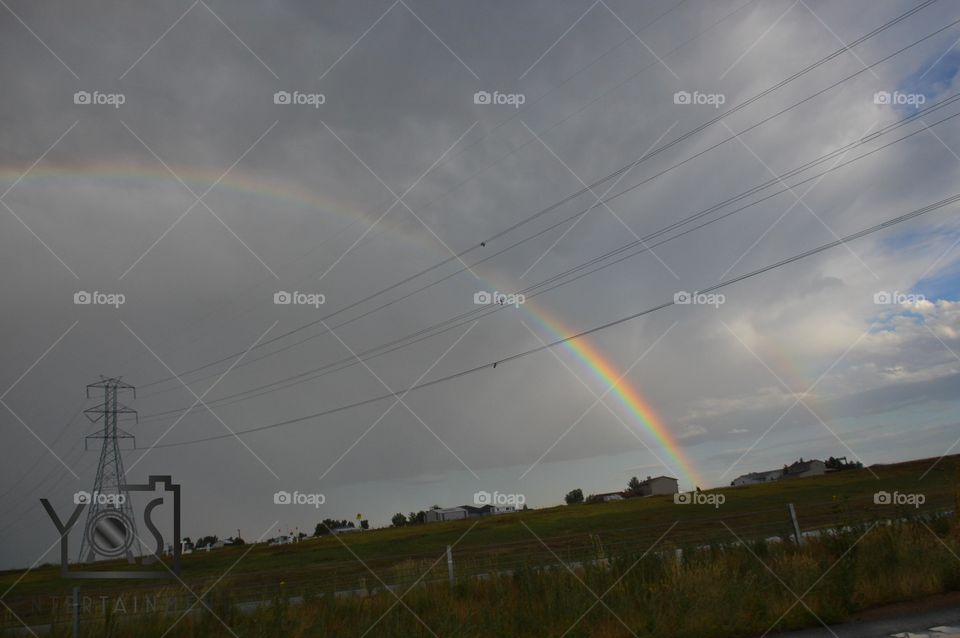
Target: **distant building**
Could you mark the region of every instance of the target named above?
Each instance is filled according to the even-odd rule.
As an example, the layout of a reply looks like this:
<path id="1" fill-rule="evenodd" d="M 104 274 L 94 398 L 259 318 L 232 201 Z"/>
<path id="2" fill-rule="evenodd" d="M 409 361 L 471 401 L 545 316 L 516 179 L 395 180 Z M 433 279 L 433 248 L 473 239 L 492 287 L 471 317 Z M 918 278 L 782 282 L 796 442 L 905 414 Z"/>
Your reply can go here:
<path id="1" fill-rule="evenodd" d="M 329 530 L 334 535 L 338 535 L 346 533 L 350 533 L 363 531 L 363 527 L 351 527 L 336 527 Z"/>
<path id="2" fill-rule="evenodd" d="M 495 515 L 516 512 L 515 506 L 498 506 L 487 504 L 489 505 L 478 506 L 464 505 L 456 507 L 436 509 L 432 509 L 426 512 L 425 518 L 425 522 L 437 522 Z"/>
<path id="3" fill-rule="evenodd" d="M 467 512 L 464 507 L 452 507 L 450 508 L 432 509 L 427 511 L 425 517 L 425 522 L 438 522 L 443 521 L 464 519 L 467 518 Z"/>
<path id="4" fill-rule="evenodd" d="M 826 470 L 826 466 L 824 462 L 819 460 L 802 461 L 802 457 L 800 460 L 788 466 L 784 471 L 784 478 L 798 478 L 821 475 L 825 474 Z"/>
<path id="5" fill-rule="evenodd" d="M 639 481 L 635 489 L 628 489 L 617 492 L 602 493 L 589 495 L 586 499 L 586 503 L 613 502 L 631 498 L 674 494 L 679 492 L 678 480 L 672 477 L 664 476 L 648 477 L 643 481 Z"/>
<path id="6" fill-rule="evenodd" d="M 289 535 L 282 535 L 277 537 L 276 537 L 269 540 L 268 545 L 282 545 L 291 544 L 295 542 L 294 536 Z"/>
<path id="7" fill-rule="evenodd" d="M 737 486 L 764 483 L 779 480 L 784 477 L 784 470 L 773 470 L 762 472 L 753 472 L 739 476 L 732 481 L 731 485 Z"/>
<path id="8" fill-rule="evenodd" d="M 610 493 L 606 493 L 591 495 L 588 498 L 589 501 L 594 502 L 606 502 L 619 501 L 624 500 L 624 495 L 620 492 L 612 492 Z"/>
<path id="9" fill-rule="evenodd" d="M 796 462 L 785 466 L 781 469 L 762 472 L 753 472 L 739 476 L 732 481 L 731 486 L 739 486 L 763 483 L 785 479 L 800 478 L 825 474 L 827 470 L 825 462 L 816 459 L 805 461 L 801 458 Z"/>
<path id="10" fill-rule="evenodd" d="M 636 495 L 641 496 L 664 495 L 679 493 L 678 481 L 676 478 L 665 476 L 652 477 L 648 476 L 645 480 L 640 482 Z"/>

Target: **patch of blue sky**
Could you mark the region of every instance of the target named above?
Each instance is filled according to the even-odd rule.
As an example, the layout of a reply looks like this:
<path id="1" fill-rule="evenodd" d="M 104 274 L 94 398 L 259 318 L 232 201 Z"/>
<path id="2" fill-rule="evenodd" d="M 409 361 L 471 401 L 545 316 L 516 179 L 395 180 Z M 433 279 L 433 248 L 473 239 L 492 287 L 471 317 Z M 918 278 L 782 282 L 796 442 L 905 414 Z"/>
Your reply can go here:
<path id="1" fill-rule="evenodd" d="M 938 270 L 918 282 L 914 287 L 914 292 L 923 295 L 928 301 L 949 300 L 954 301 L 960 299 L 960 259 L 957 254 L 960 250 L 960 247 L 955 247 L 952 252 L 941 261 L 946 263 L 946 267 Z"/>
<path id="2" fill-rule="evenodd" d="M 890 107 L 899 114 L 908 115 L 949 91 L 960 71 L 960 41 L 954 41 L 953 46 L 945 53 L 940 52 L 926 60 L 911 74 L 904 78 L 893 93 L 887 93 Z"/>

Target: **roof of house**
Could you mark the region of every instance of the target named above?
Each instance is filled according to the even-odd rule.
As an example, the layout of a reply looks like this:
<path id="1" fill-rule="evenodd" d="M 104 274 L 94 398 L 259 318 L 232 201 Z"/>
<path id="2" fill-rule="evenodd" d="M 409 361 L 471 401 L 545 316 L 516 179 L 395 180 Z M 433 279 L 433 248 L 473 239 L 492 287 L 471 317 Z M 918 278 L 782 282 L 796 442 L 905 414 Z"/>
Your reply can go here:
<path id="1" fill-rule="evenodd" d="M 662 475 L 654 477 L 649 477 L 645 480 L 640 482 L 642 484 L 648 483 L 660 479 L 666 479 L 674 481 L 679 481 L 676 478 Z"/>
<path id="2" fill-rule="evenodd" d="M 787 467 L 787 472 L 791 473 L 807 471 L 814 463 L 818 463 L 823 464 L 823 461 L 815 459 L 804 461 L 798 461 L 793 463 Z"/>
<path id="3" fill-rule="evenodd" d="M 461 511 L 474 514 L 484 513 L 493 510 L 495 506 L 491 504 L 481 506 L 465 505 L 429 510 L 433 512 L 440 512 L 445 513 Z"/>
<path id="4" fill-rule="evenodd" d="M 474 506 L 466 505 L 460 506 L 465 510 L 471 513 L 483 513 L 488 512 L 494 509 L 494 505 L 490 504 L 480 506 Z"/>
<path id="5" fill-rule="evenodd" d="M 783 473 L 783 469 L 774 469 L 776 470 L 771 470 L 756 472 L 751 472 L 737 477 L 737 479 L 744 478 L 761 477 L 774 475 Z"/>

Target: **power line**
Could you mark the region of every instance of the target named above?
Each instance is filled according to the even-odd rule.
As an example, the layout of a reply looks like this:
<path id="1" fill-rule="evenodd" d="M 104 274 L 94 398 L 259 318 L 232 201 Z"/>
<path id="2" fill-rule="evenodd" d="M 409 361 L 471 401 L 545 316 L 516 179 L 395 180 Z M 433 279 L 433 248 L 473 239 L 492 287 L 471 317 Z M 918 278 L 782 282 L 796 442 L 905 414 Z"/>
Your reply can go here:
<path id="1" fill-rule="evenodd" d="M 460 260 L 464 256 L 547 214 L 573 200 L 680 143 L 781 88 L 931 5 L 938 0 L 925 1 L 854 41 L 846 45 L 746 100 L 666 143 L 650 151 L 639 158 L 577 191 L 494 234 L 483 241 L 378 291 L 370 294 L 320 318 L 258 343 L 253 349 L 258 349 L 325 321 L 449 263 Z M 960 22 L 959 20 L 943 27 L 888 56 L 833 84 L 741 132 L 749 131 L 824 93 L 930 38 Z M 170 375 L 144 384 L 140 387 L 149 387 L 191 374 L 233 359 L 247 351 L 242 350 L 176 375 Z"/>
<path id="2" fill-rule="evenodd" d="M 29 476 L 30 472 L 39 467 L 40 462 L 49 452 L 44 448 L 34 461 L 28 465 L 26 470 L 19 475 L 16 480 L 11 483 L 3 493 L 0 493 L 0 499 L 3 499 L 15 489 Z M 83 407 L 86 403 L 86 399 L 83 399 L 75 413 L 66 423 L 56 436 L 47 446 L 53 448 L 66 432 L 76 419 L 83 411 Z"/>
<path id="3" fill-rule="evenodd" d="M 33 484 L 32 488 L 13 504 L 5 508 L 5 517 L 9 517 L 10 521 L 0 528 L 0 534 L 17 524 L 22 522 L 22 517 L 39 505 L 39 501 L 31 498 L 59 471 L 55 481 L 47 487 L 51 489 L 58 486 L 66 479 L 71 476 L 69 469 L 57 463 L 43 478 Z M 72 458 L 70 454 L 79 447 L 80 441 L 78 440 L 64 456 L 64 460 L 70 459 L 70 463 L 75 464 L 83 459 L 83 450 L 78 450 L 76 455 Z M 29 500 L 28 506 L 15 512 L 13 510 Z"/>
<path id="4" fill-rule="evenodd" d="M 453 160 L 483 141 L 505 125 L 521 116 L 537 104 L 627 42 L 635 41 L 632 34 L 572 73 L 564 79 L 529 102 L 520 110 L 502 120 L 478 138 L 448 155 L 447 161 Z M 465 185 L 536 140 L 531 136 L 527 141 L 512 148 L 505 153 L 434 197 L 421 207 L 421 212 L 430 208 L 451 195 Z M 542 135 L 565 123 L 614 91 L 635 79 L 648 69 L 658 66 L 660 62 L 653 60 L 622 80 L 596 95 L 585 104 L 542 129 L 539 134 Z M 759 0 L 749 0 L 659 56 L 666 58 L 704 35 Z M 299 261 L 315 251 L 322 245 L 335 240 L 359 221 L 355 220 L 344 225 L 336 234 L 321 241 L 307 252 L 293 259 L 289 263 Z M 654 25 L 661 19 L 684 4 L 687 0 L 681 0 L 674 7 L 661 14 L 651 22 L 635 31 L 641 32 Z M 375 241 L 381 237 L 391 235 L 393 228 L 384 228 L 375 233 L 365 244 Z M 273 277 L 267 277 L 250 287 L 252 288 L 266 282 L 274 282 Z M 212 310 L 194 324 L 195 326 L 218 311 Z M 134 355 L 127 362 L 143 355 Z"/>
<path id="5" fill-rule="evenodd" d="M 922 128 L 797 182 L 699 225 L 671 236 L 650 246 L 648 242 L 735 202 L 746 198 L 782 181 L 848 152 L 854 148 L 874 141 L 884 135 L 960 100 L 960 94 L 955 94 L 923 110 L 916 112 L 865 137 L 845 145 L 726 200 L 691 215 L 668 226 L 552 276 L 517 292 L 530 299 L 622 261 L 652 249 L 773 198 L 872 155 L 923 132 L 927 129 Z M 504 309 L 502 306 L 478 307 L 412 333 L 358 353 L 356 357 L 346 357 L 300 373 L 211 401 L 209 405 L 228 405 L 234 403 L 231 399 L 248 395 L 245 400 L 318 378 L 414 344 Z M 643 248 L 621 258 L 593 269 L 583 275 L 537 291 L 547 285 L 638 246 Z M 319 335 L 313 335 L 250 361 L 252 363 L 298 345 Z M 145 415 L 145 420 L 153 420 L 158 417 L 181 412 L 187 408 L 178 408 Z M 956 113 L 925 127 L 932 128 L 960 116 Z M 403 299 L 423 289 L 423 287 L 366 313 L 362 316 Z M 334 331 L 358 317 L 324 329 Z"/>
<path id="6" fill-rule="evenodd" d="M 152 447 L 159 448 L 177 447 L 197 443 L 236 437 L 241 434 L 252 433 L 289 425 L 340 412 L 387 399 L 403 396 L 410 392 L 443 383 L 523 358 L 561 344 L 599 332 L 673 306 L 676 302 L 671 300 L 652 307 L 605 323 L 594 327 L 512 355 L 435 379 L 410 386 L 401 390 L 319 412 L 231 433 L 174 443 L 161 444 Z M 697 292 L 706 294 L 784 266 L 888 228 L 960 201 L 960 193 L 867 228 L 752 271 L 699 290 Z"/>
<path id="7" fill-rule="evenodd" d="M 773 179 L 729 200 L 694 214 L 665 228 L 600 255 L 519 291 L 530 299 L 659 246 L 770 199 L 876 153 L 926 130 L 918 130 L 800 181 L 736 209 L 651 245 L 646 243 L 671 230 L 675 229 L 755 192 L 779 180 Z M 365 361 L 416 343 L 504 309 L 500 306 L 489 307 L 479 307 L 447 319 L 415 332 L 359 353 L 358 358 Z M 339 366 L 329 372 L 335 372 L 358 363 L 355 357 L 346 357 L 337 361 L 283 379 L 211 401 L 210 405 L 223 404 L 224 400 L 253 392 L 295 379 L 302 379 L 292 385 L 324 376 L 326 372 L 302 380 L 305 375 Z M 614 261 L 597 267 L 574 278 L 535 292 L 544 286 L 637 246 L 644 247 Z M 788 177 L 838 154 L 847 152 L 852 145 L 848 145 L 784 174 L 781 178 Z M 863 138 L 853 145 L 861 144 L 877 139 L 878 135 L 900 127 L 916 116 L 910 116 L 901 122 Z M 147 415 L 147 421 L 157 416 L 181 412 L 185 407 Z M 954 96 L 930 108 L 939 108 L 957 100 L 959 96 Z M 959 115 L 955 114 L 928 125 L 932 128 Z M 283 348 L 286 349 L 298 345 L 313 337 L 309 337 Z M 349 322 L 343 322 L 330 328 L 335 330 Z M 372 356 L 366 356 L 385 348 L 389 349 Z M 252 361 L 253 363 L 270 355 L 264 355 Z M 396 347 L 390 347 L 405 341 L 410 342 Z M 429 332 L 433 333 L 419 338 L 414 338 Z M 252 396 L 261 396 L 264 392 Z"/>

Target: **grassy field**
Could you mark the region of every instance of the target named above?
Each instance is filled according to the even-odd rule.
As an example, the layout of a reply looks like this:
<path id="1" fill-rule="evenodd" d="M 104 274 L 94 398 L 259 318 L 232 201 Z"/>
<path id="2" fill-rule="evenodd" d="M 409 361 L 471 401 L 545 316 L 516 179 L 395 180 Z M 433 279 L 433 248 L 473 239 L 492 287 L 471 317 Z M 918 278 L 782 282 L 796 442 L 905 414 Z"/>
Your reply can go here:
<path id="1" fill-rule="evenodd" d="M 486 636 L 521 637 L 561 636 L 600 638 L 654 636 L 740 637 L 846 620 L 852 613 L 879 605 L 960 589 L 960 545 L 955 517 L 852 526 L 845 531 L 808 540 L 802 545 L 756 541 L 743 545 L 718 545 L 685 552 L 679 560 L 673 554 L 622 550 L 606 554 L 605 561 L 576 568 L 522 569 L 484 579 L 465 579 L 452 587 L 442 584 L 339 600 L 326 596 L 289 604 L 282 587 L 272 601 L 246 613 L 238 612 L 229 589 L 208 600 L 211 609 L 189 614 L 149 614 L 133 619 L 116 615 L 92 621 L 81 635 L 141 638 L 228 636 L 294 638 L 325 635 L 398 637 L 441 636 L 476 637 Z M 53 636 L 67 636 L 67 625 L 54 629 Z"/>
<path id="2" fill-rule="evenodd" d="M 709 490 L 726 496 L 720 508 L 703 505 L 675 505 L 671 497 L 654 497 L 591 505 L 562 506 L 488 518 L 376 530 L 334 538 L 311 539 L 295 545 L 239 547 L 185 556 L 182 576 L 188 585 L 199 590 L 229 572 L 210 596 L 226 591 L 233 600 L 270 600 L 282 588 L 285 596 L 313 597 L 342 590 L 375 590 L 385 583 L 403 585 L 421 578 L 426 582 L 446 579 L 445 547 L 453 544 L 454 566 L 462 588 L 476 574 L 519 574 L 533 566 L 596 560 L 642 553 L 656 543 L 658 549 L 691 548 L 792 535 L 786 504 L 794 503 L 803 530 L 843 526 L 954 507 L 960 484 L 960 456 L 945 458 L 920 481 L 934 460 L 929 459 L 754 486 Z M 0 572 L 0 587 L 4 590 L 20 579 L 5 601 L 25 617 L 44 615 L 43 600 L 65 595 L 76 582 L 62 580 L 54 566 L 44 566 L 24 575 L 22 571 Z M 918 510 L 873 504 L 873 494 L 878 491 L 925 494 L 926 503 Z M 85 594 L 110 596 L 122 592 L 150 591 L 156 585 L 109 582 L 82 582 Z M 347 608 L 358 603 L 344 602 Z"/>

